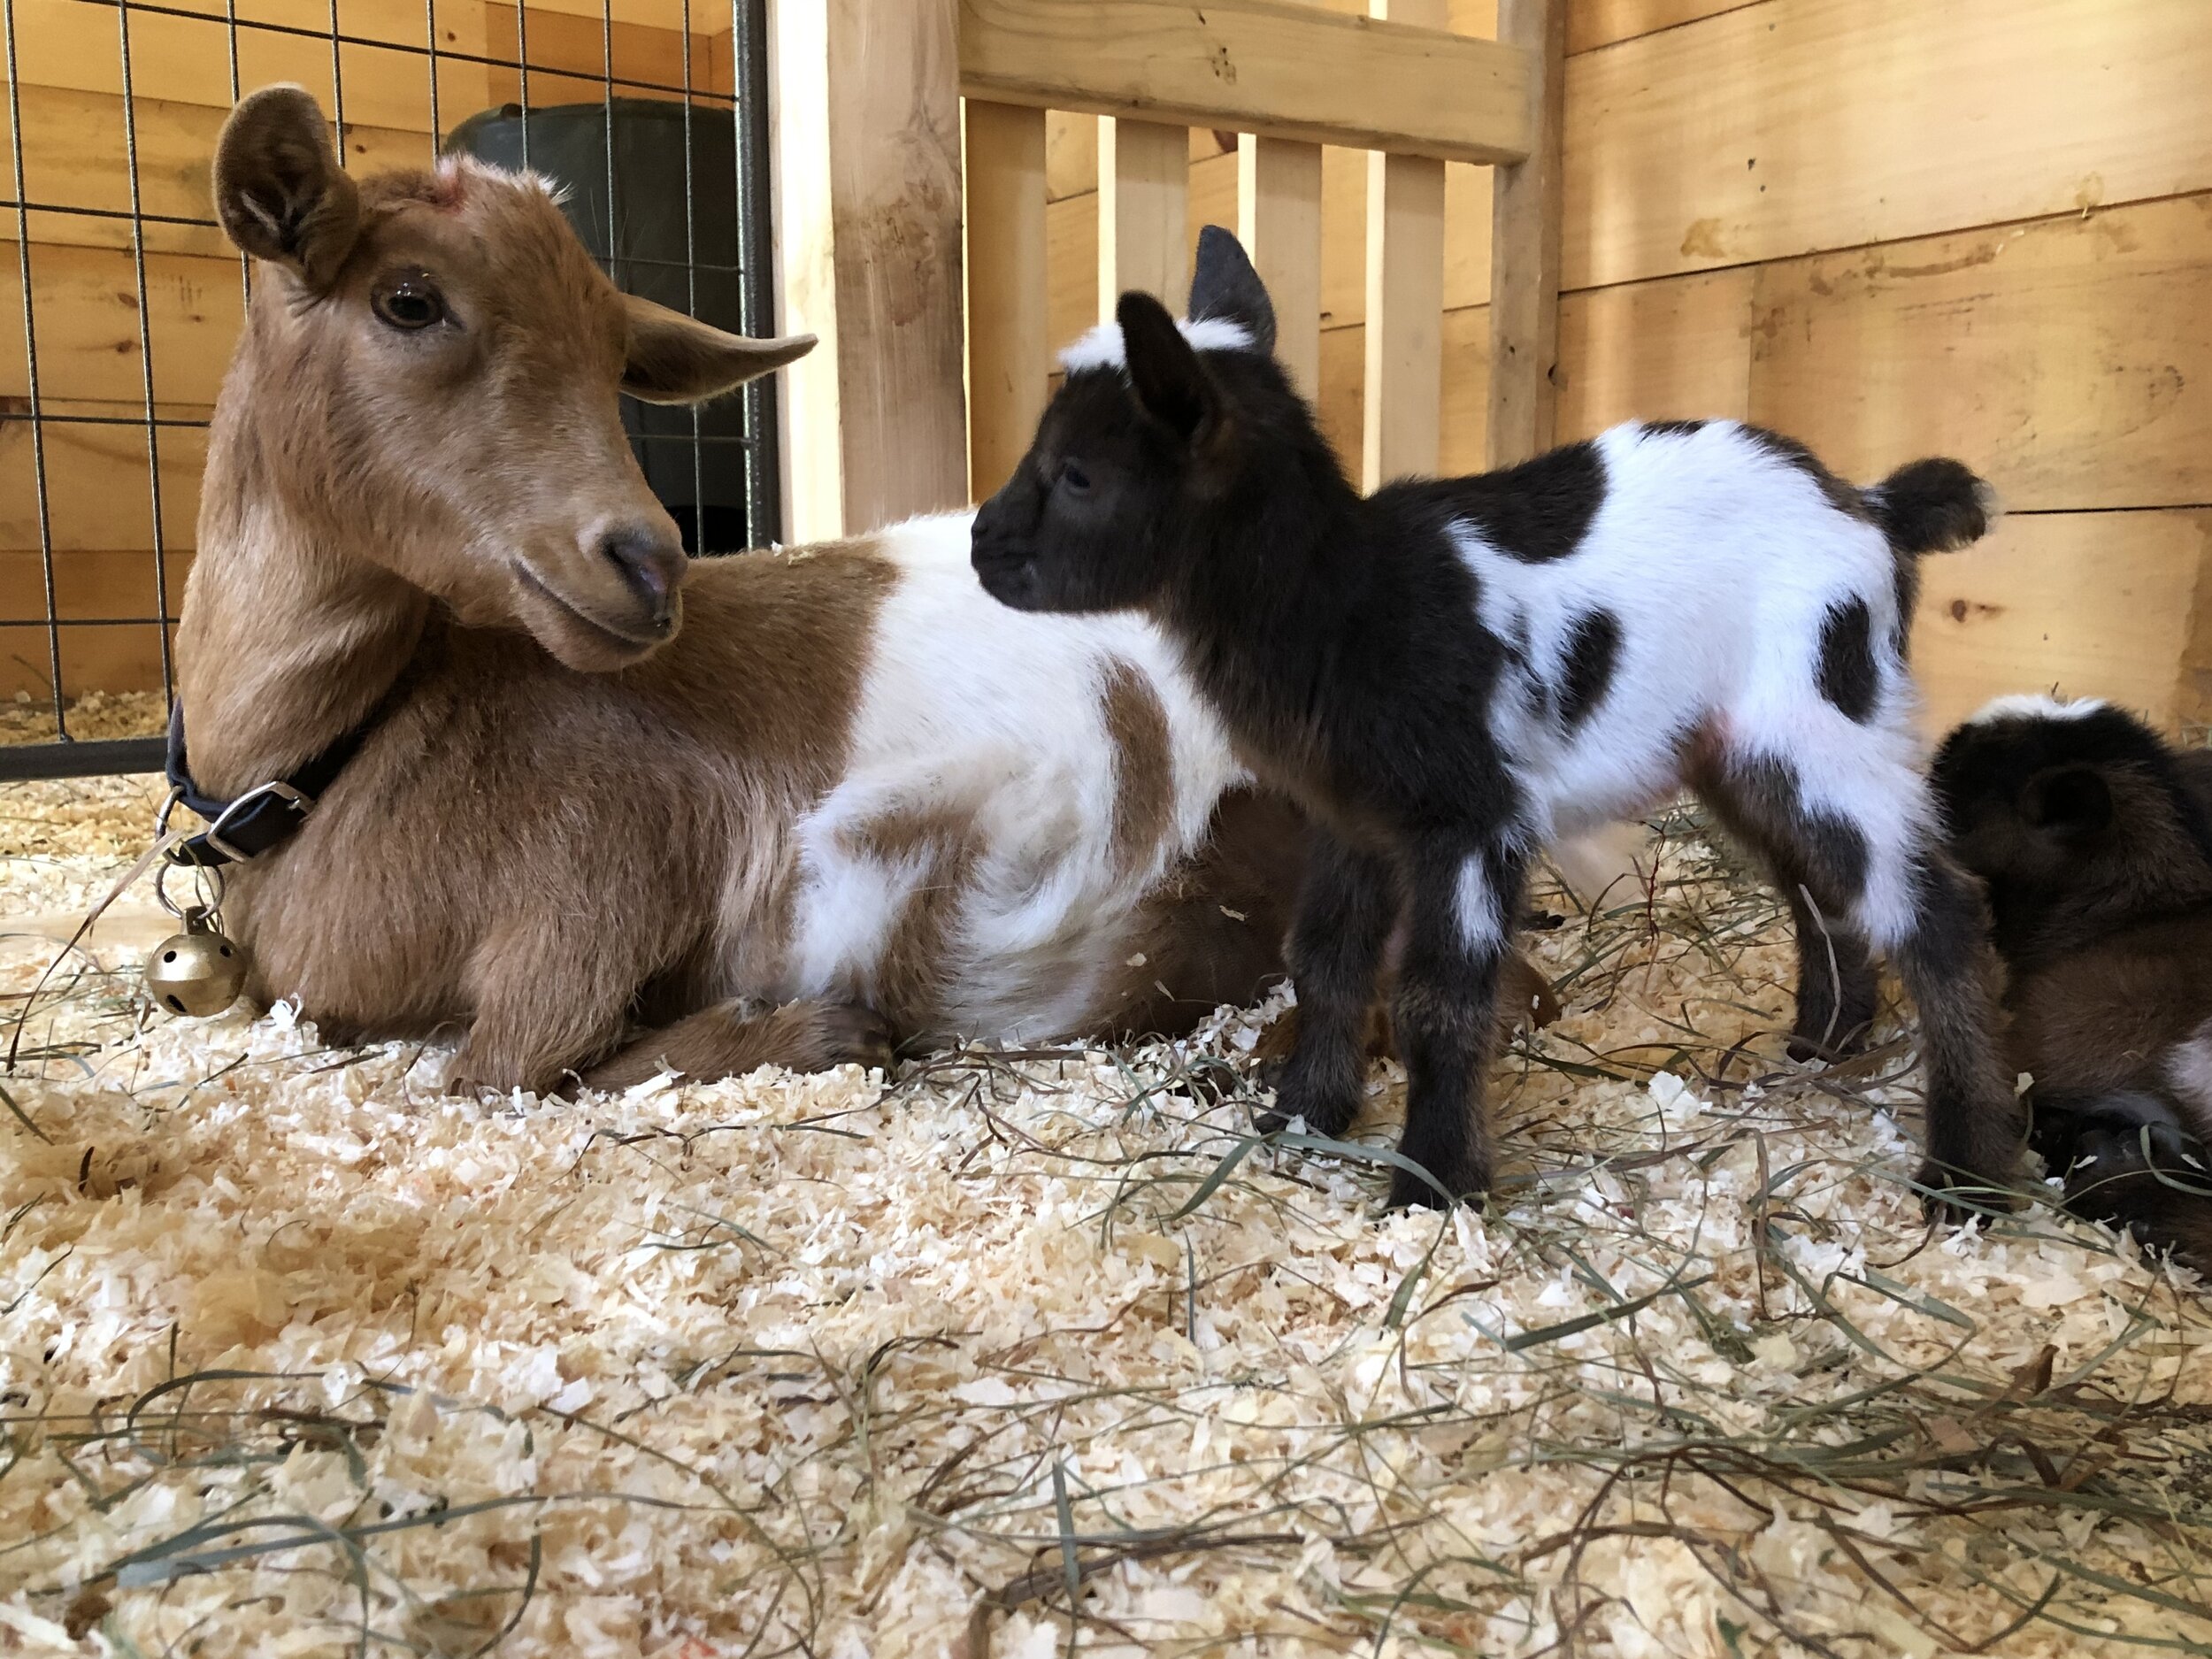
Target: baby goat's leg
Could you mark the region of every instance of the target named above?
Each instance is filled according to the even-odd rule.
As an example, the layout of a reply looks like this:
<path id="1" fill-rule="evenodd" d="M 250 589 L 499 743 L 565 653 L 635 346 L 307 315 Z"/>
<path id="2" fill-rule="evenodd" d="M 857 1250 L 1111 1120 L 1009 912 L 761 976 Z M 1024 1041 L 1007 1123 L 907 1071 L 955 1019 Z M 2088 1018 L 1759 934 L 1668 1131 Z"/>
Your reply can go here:
<path id="1" fill-rule="evenodd" d="M 1866 940 L 1839 913 L 1832 914 L 1811 900 L 1809 885 L 1794 871 L 1778 867 L 1776 880 L 1785 887 L 1793 925 L 1797 956 L 1796 1017 L 1787 1052 L 1793 1060 L 1839 1059 L 1864 1048 L 1878 1008 L 1877 979 Z"/>
<path id="2" fill-rule="evenodd" d="M 1815 896 L 1821 887 L 1835 891 L 1829 872 L 1807 868 L 1793 841 L 1793 822 L 1778 838 L 1769 823 L 1747 818 L 1746 810 L 1756 810 L 1756 800 L 1743 801 L 1724 787 L 1706 788 L 1707 801 L 1732 833 L 1767 865 L 1791 911 L 1797 952 L 1796 1015 L 1788 1051 L 1793 1059 L 1838 1058 L 1863 1048 L 1877 1010 L 1877 982 L 1866 941 L 1828 897 Z"/>
<path id="3" fill-rule="evenodd" d="M 1937 843 L 1928 827 L 1935 820 L 1924 780 L 1870 733 L 1860 748 L 1839 741 L 1819 757 L 1826 783 L 1867 803 L 1863 819 L 1808 803 L 1792 765 L 1767 757 L 1733 757 L 1698 778 L 1700 787 L 1726 819 L 1747 826 L 1762 844 L 1775 848 L 1782 868 L 1795 868 L 1824 916 L 1844 918 L 1894 964 L 1919 1013 L 1927 1075 L 1927 1160 L 1919 1178 L 1933 1189 L 2006 1187 L 2015 1176 L 2021 1135 L 2019 1111 L 1996 1045 L 1998 972 L 1979 891 Z"/>
<path id="4" fill-rule="evenodd" d="M 1409 936 L 1393 1010 L 1398 1048 L 1408 1073 L 1407 1118 L 1399 1151 L 1434 1177 L 1434 1184 L 1404 1169 L 1394 1175 L 1390 1207 L 1439 1206 L 1454 1199 L 1486 1193 L 1494 1177 L 1494 1152 L 1486 1099 L 1486 1076 L 1496 1025 L 1497 993 L 1525 877 L 1526 858 L 1498 844 L 1472 847 L 1455 841 L 1420 850 L 1413 864 Z"/>
<path id="5" fill-rule="evenodd" d="M 1302 1117 L 1310 1132 L 1338 1136 L 1351 1124 L 1361 1104 L 1366 1070 L 1365 1037 L 1379 964 L 1399 909 L 1396 873 L 1387 858 L 1352 848 L 1316 828 L 1312 855 L 1297 906 L 1288 955 L 1299 1018 L 1297 1041 L 1278 1083 L 1276 1108 L 1257 1119 L 1261 1133 L 1273 1133 Z"/>

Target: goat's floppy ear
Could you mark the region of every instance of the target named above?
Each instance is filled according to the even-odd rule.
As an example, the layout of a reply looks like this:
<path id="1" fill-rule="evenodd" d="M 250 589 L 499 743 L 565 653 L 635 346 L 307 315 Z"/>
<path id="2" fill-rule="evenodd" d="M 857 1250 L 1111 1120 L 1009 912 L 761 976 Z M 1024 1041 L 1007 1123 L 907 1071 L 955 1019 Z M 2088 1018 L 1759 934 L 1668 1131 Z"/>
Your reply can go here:
<path id="1" fill-rule="evenodd" d="M 327 288 L 355 244 L 360 225 L 357 188 L 341 167 L 323 114 L 311 95 L 296 85 L 275 85 L 256 91 L 235 105 L 219 134 L 212 170 L 214 205 L 224 232 L 246 254 L 286 268 L 313 291 Z"/>
<path id="2" fill-rule="evenodd" d="M 1268 293 L 1238 239 L 1224 227 L 1210 225 L 1202 228 L 1198 241 L 1187 315 L 1194 320 L 1210 319 L 1230 321 L 1246 329 L 1258 352 L 1272 356 L 1276 337 L 1276 319 Z"/>
<path id="3" fill-rule="evenodd" d="M 1214 411 L 1215 392 L 1196 353 L 1162 304 L 1149 295 L 1132 290 L 1119 297 L 1116 316 L 1123 334 L 1125 364 L 1137 402 L 1149 414 L 1187 442 L 1194 437 Z"/>
<path id="4" fill-rule="evenodd" d="M 817 342 L 810 334 L 763 341 L 733 334 L 638 296 L 624 296 L 629 326 L 627 354 L 621 390 L 643 401 L 662 403 L 693 403 L 720 396 L 806 354 Z"/>
<path id="5" fill-rule="evenodd" d="M 2113 819 L 2114 805 L 2110 785 L 2101 773 L 2093 766 L 2078 764 L 2054 768 L 2032 777 L 2023 793 L 2023 811 L 2034 825 L 2070 835 L 2091 835 L 2106 828 Z"/>

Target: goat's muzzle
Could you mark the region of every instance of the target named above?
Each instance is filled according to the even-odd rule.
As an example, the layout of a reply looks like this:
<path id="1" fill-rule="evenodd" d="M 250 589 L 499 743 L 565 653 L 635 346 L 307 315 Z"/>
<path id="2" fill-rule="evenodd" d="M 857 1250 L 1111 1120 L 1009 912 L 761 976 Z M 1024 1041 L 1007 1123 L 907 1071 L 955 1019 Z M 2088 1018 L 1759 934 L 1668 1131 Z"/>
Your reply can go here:
<path id="1" fill-rule="evenodd" d="M 611 563 L 644 612 L 645 626 L 653 635 L 664 637 L 672 631 L 677 613 L 677 595 L 686 573 L 686 557 L 680 546 L 649 526 L 627 524 L 602 532 L 598 539 L 598 552 Z"/>

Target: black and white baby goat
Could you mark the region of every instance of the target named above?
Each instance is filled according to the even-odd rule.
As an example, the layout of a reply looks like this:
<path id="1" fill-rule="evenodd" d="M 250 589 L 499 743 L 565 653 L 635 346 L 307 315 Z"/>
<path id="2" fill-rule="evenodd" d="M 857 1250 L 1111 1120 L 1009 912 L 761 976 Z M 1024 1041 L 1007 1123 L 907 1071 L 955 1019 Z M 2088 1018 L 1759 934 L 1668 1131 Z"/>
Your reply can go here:
<path id="1" fill-rule="evenodd" d="M 1394 483 L 1362 500 L 1272 357 L 1272 305 L 1234 237 L 1208 228 L 1186 323 L 1140 293 L 1063 359 L 1068 372 L 1021 466 L 974 520 L 973 563 L 987 589 L 1017 609 L 1147 611 L 1178 644 L 1248 766 L 1303 803 L 1323 827 L 1291 940 L 1301 1036 L 1279 1087 L 1277 1118 L 1340 1134 L 1362 1102 L 1361 1035 L 1385 941 L 1406 918 L 1393 1023 L 1410 1083 L 1402 1152 L 1434 1179 L 1398 1173 L 1391 1203 L 1432 1203 L 1488 1188 L 1494 1154 L 1481 1092 L 1498 972 L 1530 861 L 1550 839 L 1646 810 L 1686 781 L 1765 858 L 1816 926 L 1824 917 L 1863 979 L 1863 938 L 1890 957 L 1918 1004 L 1925 1035 L 1931 1187 L 2004 1187 L 2016 1173 L 2019 1116 L 1993 1039 L 1994 980 L 1979 893 L 1946 854 L 1916 757 L 1905 646 L 1917 554 L 1971 542 L 1985 527 L 1983 486 L 1955 461 L 1921 461 L 1864 492 L 1833 477 L 1798 444 L 1728 421 L 1628 425 L 1495 474 Z"/>
<path id="2" fill-rule="evenodd" d="M 1939 750 L 1931 773 L 1957 857 L 1988 883 L 1996 946 L 2007 966 L 2008 1060 L 2032 1079 L 2032 1140 L 2054 1172 L 2063 1175 L 2068 1208 L 2121 1226 L 2212 1275 L 2212 752 L 2173 750 L 2138 720 L 2102 703 L 2003 698 L 1952 733 Z"/>

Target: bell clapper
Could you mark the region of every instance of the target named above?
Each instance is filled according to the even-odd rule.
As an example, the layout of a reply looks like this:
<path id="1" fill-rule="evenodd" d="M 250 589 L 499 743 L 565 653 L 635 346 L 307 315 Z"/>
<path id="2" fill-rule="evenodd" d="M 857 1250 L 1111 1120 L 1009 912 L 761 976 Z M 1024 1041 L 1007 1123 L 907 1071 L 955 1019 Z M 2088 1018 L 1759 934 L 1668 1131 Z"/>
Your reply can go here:
<path id="1" fill-rule="evenodd" d="M 243 949 L 227 937 L 220 930 L 221 879 L 219 872 L 196 871 L 204 886 L 211 882 L 213 889 L 206 902 L 180 906 L 165 892 L 166 864 L 157 876 L 156 895 L 160 902 L 181 921 L 184 929 L 161 942 L 147 957 L 142 981 L 152 1002 L 173 1013 L 200 1018 L 222 1012 L 236 1000 L 245 983 L 248 962 Z"/>

